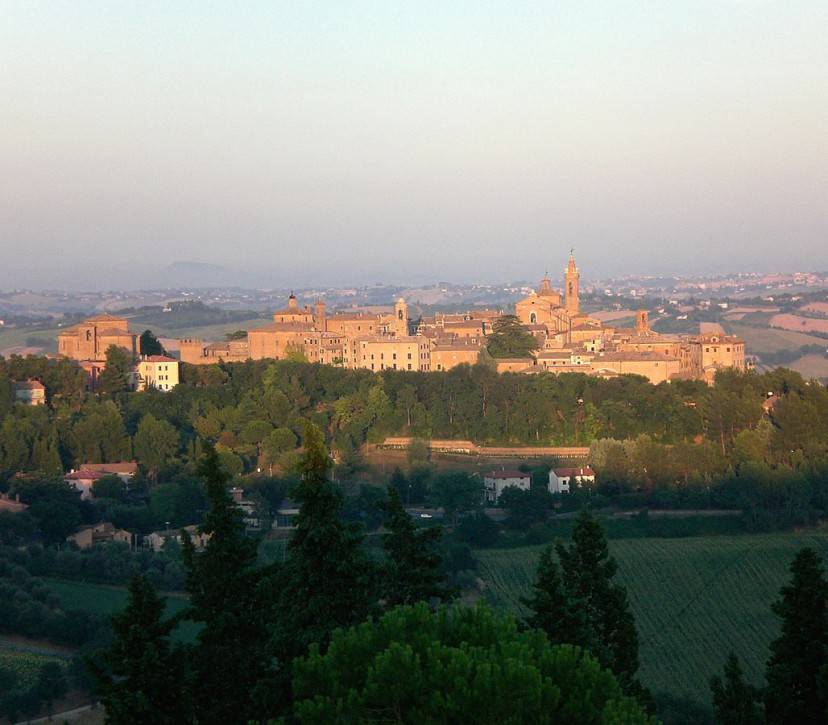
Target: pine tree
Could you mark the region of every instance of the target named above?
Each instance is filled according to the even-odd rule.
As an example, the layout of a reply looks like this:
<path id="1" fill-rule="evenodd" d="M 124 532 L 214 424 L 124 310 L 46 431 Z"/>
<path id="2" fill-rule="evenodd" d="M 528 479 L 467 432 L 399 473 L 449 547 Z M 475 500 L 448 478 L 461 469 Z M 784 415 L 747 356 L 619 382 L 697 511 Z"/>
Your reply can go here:
<path id="1" fill-rule="evenodd" d="M 565 586 L 570 596 L 583 603 L 589 628 L 592 634 L 592 652 L 603 664 L 614 672 L 625 686 L 631 684 L 639 667 L 638 639 L 633 615 L 630 609 L 625 588 L 611 582 L 617 571 L 617 563 L 609 554 L 606 538 L 600 523 L 584 510 L 577 517 L 572 536 L 573 542 L 568 548 L 559 543 L 556 548 L 561 564 Z"/>
<path id="2" fill-rule="evenodd" d="M 522 603 L 533 613 L 525 622 L 529 626 L 544 631 L 552 644 L 577 644 L 587 649 L 594 649 L 591 633 L 586 621 L 586 610 L 582 603 L 571 596 L 564 585 L 554 548 L 551 544 L 541 553 L 531 597 L 522 599 Z"/>
<path id="3" fill-rule="evenodd" d="M 440 571 L 441 557 L 434 549 L 442 534 L 441 528 L 430 528 L 418 531 L 415 522 L 405 510 L 397 489 L 389 484 L 387 501 L 384 505 L 386 516 L 384 525 L 387 531 L 383 538 L 383 546 L 388 557 L 382 574 L 384 596 L 387 606 L 392 606 L 436 599 L 447 600 L 453 594 L 446 586 Z"/>
<path id="4" fill-rule="evenodd" d="M 215 449 L 207 444 L 199 470 L 210 507 L 198 532 L 209 537 L 202 551 L 198 551 L 185 531 L 183 551 L 190 605 L 186 617 L 203 625 L 193 652 L 194 687 L 193 696 L 197 721 L 201 723 L 243 722 L 258 717 L 250 693 L 266 667 L 266 639 L 265 604 L 261 585 L 261 571 L 256 568 L 257 541 L 246 537 L 241 511 L 234 505 L 227 491 L 227 476 L 221 468 Z"/>
<path id="5" fill-rule="evenodd" d="M 757 689 L 750 685 L 745 681 L 740 662 L 737 656 L 731 653 L 727 659 L 724 668 L 724 677 L 714 676 L 711 681 L 711 689 L 716 723 L 723 725 L 759 725 L 764 722 L 759 704 L 760 694 Z"/>
<path id="6" fill-rule="evenodd" d="M 151 583 L 142 575 L 137 575 L 131 581 L 126 609 L 112 617 L 113 641 L 109 649 L 88 663 L 97 685 L 98 696 L 106 709 L 107 722 L 116 725 L 122 724 L 147 725 L 185 722 L 191 719 L 188 701 L 184 662 L 181 653 L 170 645 L 170 634 L 176 625 L 176 620 L 163 620 L 164 600 L 157 595 Z"/>
<path id="7" fill-rule="evenodd" d="M 796 556 L 790 568 L 791 582 L 780 590 L 781 599 L 772 605 L 773 612 L 782 619 L 781 634 L 771 645 L 771 654 L 766 671 L 765 709 L 768 723 L 778 723 L 804 725 L 824 723 L 828 717 L 828 692 L 825 687 L 828 667 L 828 626 L 826 604 L 828 589 L 820 557 L 812 548 L 803 548 Z"/>
<path id="8" fill-rule="evenodd" d="M 290 663 L 295 657 L 306 654 L 309 646 L 316 642 L 324 650 L 334 629 L 363 621 L 372 611 L 377 599 L 375 566 L 362 550 L 363 537 L 359 525 L 343 523 L 338 516 L 343 502 L 341 492 L 328 478 L 330 461 L 321 430 L 307 422 L 304 432 L 304 453 L 299 464 L 301 480 L 290 496 L 300 505 L 294 531 L 288 546 L 288 559 L 274 573 L 272 583 L 274 610 L 270 645 L 278 670 L 267 687 L 258 694 L 270 709 L 270 714 L 286 707 L 289 699 Z"/>

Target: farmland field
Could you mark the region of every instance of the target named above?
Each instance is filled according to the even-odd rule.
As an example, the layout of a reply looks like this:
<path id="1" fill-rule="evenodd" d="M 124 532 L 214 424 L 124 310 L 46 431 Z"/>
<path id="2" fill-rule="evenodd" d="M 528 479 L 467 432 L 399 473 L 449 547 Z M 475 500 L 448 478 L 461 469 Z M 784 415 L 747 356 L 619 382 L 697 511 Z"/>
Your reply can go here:
<path id="1" fill-rule="evenodd" d="M 63 607 L 67 609 L 78 609 L 92 612 L 101 616 L 108 616 L 123 608 L 127 601 L 127 592 L 125 588 L 72 581 L 43 577 L 44 583 L 59 596 Z M 187 599 L 182 595 L 168 595 L 165 616 L 171 616 L 184 609 L 187 604 Z M 191 622 L 185 622 L 176 630 L 176 634 L 186 641 L 190 641 L 194 638 L 197 631 L 197 626 Z"/>
<path id="2" fill-rule="evenodd" d="M 763 327 L 755 327 L 745 324 L 736 323 L 725 320 L 724 325 L 727 332 L 741 337 L 745 340 L 746 354 L 756 354 L 760 355 L 765 352 L 777 352 L 781 350 L 797 349 L 806 345 L 826 345 L 825 339 L 795 331 Z"/>
<path id="3" fill-rule="evenodd" d="M 828 529 L 816 529 L 800 533 L 704 537 L 677 539 L 631 539 L 610 541 L 610 550 L 620 564 L 618 578 L 627 588 L 638 628 L 641 647 L 641 679 L 654 693 L 665 692 L 678 697 L 687 697 L 709 704 L 709 678 L 720 670 L 730 650 L 741 658 L 749 677 L 760 684 L 770 643 L 777 631 L 777 619 L 769 610 L 782 584 L 788 580 L 788 566 L 799 547 L 811 546 L 828 558 Z M 529 592 L 541 546 L 507 550 L 482 550 L 475 553 L 480 565 L 479 574 L 487 586 L 487 596 L 496 605 L 507 607 L 519 614 L 526 612 L 518 600 Z"/>
<path id="4" fill-rule="evenodd" d="M 823 380 L 828 378 L 828 359 L 823 355 L 812 354 L 803 356 L 787 366 L 803 375 L 806 379 L 815 378 Z M 826 349 L 828 349 L 828 341 L 825 341 L 826 345 Z"/>

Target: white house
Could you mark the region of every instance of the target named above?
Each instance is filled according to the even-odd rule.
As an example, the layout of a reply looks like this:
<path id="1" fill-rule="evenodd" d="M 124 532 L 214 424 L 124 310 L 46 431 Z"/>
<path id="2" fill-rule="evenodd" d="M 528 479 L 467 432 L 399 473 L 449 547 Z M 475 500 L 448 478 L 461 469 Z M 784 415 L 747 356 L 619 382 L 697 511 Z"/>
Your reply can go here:
<path id="1" fill-rule="evenodd" d="M 529 490 L 531 485 L 531 474 L 518 471 L 513 471 L 504 470 L 500 471 L 493 471 L 484 475 L 484 499 L 486 503 L 496 504 L 504 489 L 511 486 L 524 490 Z"/>
<path id="2" fill-rule="evenodd" d="M 590 466 L 575 468 L 554 468 L 550 470 L 548 489 L 550 493 L 566 493 L 570 492 L 572 486 L 576 487 L 586 483 L 595 483 L 595 473 Z"/>

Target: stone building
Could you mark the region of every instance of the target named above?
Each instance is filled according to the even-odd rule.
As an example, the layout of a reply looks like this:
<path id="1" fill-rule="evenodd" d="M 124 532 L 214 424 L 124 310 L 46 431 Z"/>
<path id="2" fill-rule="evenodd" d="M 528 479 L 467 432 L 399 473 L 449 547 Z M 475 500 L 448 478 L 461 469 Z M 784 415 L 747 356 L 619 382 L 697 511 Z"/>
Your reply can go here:
<path id="1" fill-rule="evenodd" d="M 136 333 L 130 332 L 126 318 L 108 314 L 102 314 L 88 318 L 82 322 L 61 331 L 58 336 L 58 354 L 77 361 L 105 362 L 107 349 L 112 345 L 125 349 L 132 358 L 136 357 L 138 350 Z"/>
<path id="2" fill-rule="evenodd" d="M 297 353 L 310 362 L 379 371 L 388 369 L 444 372 L 462 364 L 475 364 L 498 319 L 507 313 L 501 310 L 478 310 L 461 313 L 439 313 L 421 319 L 415 332 L 411 328 L 407 303 L 400 297 L 392 308 L 348 311 L 329 314 L 323 300 L 302 307 L 292 293 L 285 308 L 273 313 L 273 322 L 248 331 L 246 340 L 208 344 L 199 340 L 181 340 L 181 361 L 196 364 L 265 359 L 283 359 Z M 515 315 L 536 340 L 539 349 L 529 358 L 495 360 L 498 372 L 525 374 L 577 372 L 605 377 L 629 374 L 642 375 L 655 384 L 679 378 L 695 378 L 712 382 L 717 370 L 730 367 L 741 370 L 745 368 L 744 341 L 716 332 L 695 336 L 661 335 L 650 328 L 647 311 L 638 311 L 633 328 L 614 328 L 580 311 L 580 271 L 571 252 L 563 277 L 563 293 L 555 290 L 549 277 L 544 278 L 537 289 L 515 304 Z"/>

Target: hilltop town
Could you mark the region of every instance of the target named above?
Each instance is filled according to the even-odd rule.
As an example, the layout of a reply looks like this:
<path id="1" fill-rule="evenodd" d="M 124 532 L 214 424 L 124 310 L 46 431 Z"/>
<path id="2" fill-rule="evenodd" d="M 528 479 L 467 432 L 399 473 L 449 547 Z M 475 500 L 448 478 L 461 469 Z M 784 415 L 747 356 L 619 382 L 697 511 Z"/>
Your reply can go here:
<path id="1" fill-rule="evenodd" d="M 617 327 L 581 310 L 579 270 L 571 253 L 563 275 L 563 292 L 556 290 L 547 275 L 533 291 L 515 303 L 513 312 L 500 309 L 477 309 L 464 312 L 437 312 L 412 320 L 405 299 L 400 297 L 391 309 L 384 306 L 329 312 L 324 298 L 302 307 L 292 293 L 285 308 L 273 311 L 272 322 L 242 330 L 231 339 L 212 341 L 188 336 L 168 345 L 176 356 L 143 357 L 136 387 L 149 384 L 165 389 L 178 380 L 177 362 L 199 365 L 294 357 L 312 362 L 352 369 L 421 371 L 446 371 L 462 364 L 474 364 L 484 358 L 490 342 L 503 321 L 514 318 L 534 339 L 534 349 L 521 356 L 494 355 L 491 361 L 498 371 L 526 374 L 576 372 L 605 377 L 635 373 L 657 383 L 678 379 L 699 379 L 712 383 L 717 371 L 724 368 L 746 369 L 745 342 L 713 325 L 695 335 L 658 333 L 650 327 L 647 310 L 638 310 L 633 327 Z M 125 349 L 132 358 L 139 358 L 138 332 L 130 331 L 127 317 L 108 313 L 92 316 L 58 334 L 58 355 L 73 359 L 86 370 L 92 386 L 106 364 L 106 351 L 112 346 Z"/>

